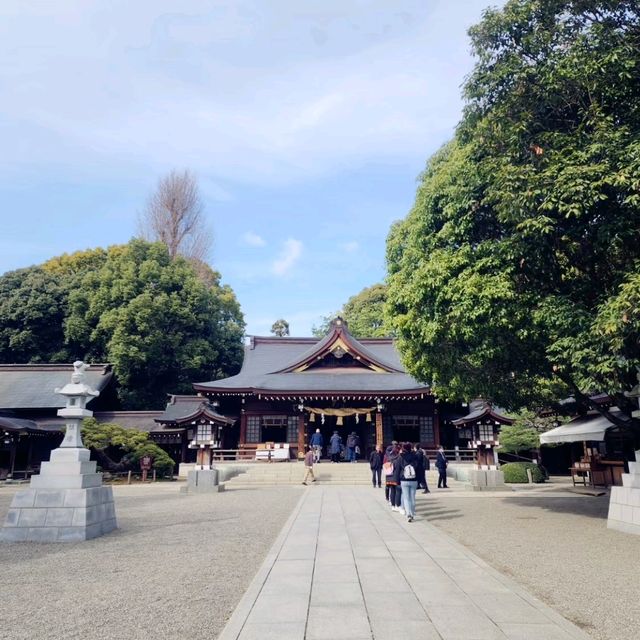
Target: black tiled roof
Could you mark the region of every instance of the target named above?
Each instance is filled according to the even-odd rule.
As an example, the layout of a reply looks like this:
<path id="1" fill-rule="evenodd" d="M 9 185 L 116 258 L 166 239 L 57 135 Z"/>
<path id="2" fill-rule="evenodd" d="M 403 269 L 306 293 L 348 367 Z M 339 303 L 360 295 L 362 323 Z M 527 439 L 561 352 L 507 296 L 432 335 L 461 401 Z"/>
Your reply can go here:
<path id="1" fill-rule="evenodd" d="M 254 337 L 251 345 L 246 346 L 242 368 L 239 374 L 219 380 L 193 384 L 196 390 L 207 393 L 249 392 L 253 393 L 302 392 L 359 393 L 400 393 L 404 392 L 429 393 L 429 387 L 420 383 L 404 371 L 398 351 L 391 339 L 363 339 L 358 342 L 366 352 L 370 352 L 378 362 L 383 362 L 396 371 L 388 372 L 379 372 L 363 369 L 342 372 L 335 370 L 310 369 L 302 372 L 277 373 L 312 353 L 326 337 L 321 340 L 313 338 L 270 338 Z"/>
<path id="2" fill-rule="evenodd" d="M 55 388 L 60 388 L 71 381 L 73 370 L 73 364 L 0 364 L 0 409 L 55 409 L 65 407 L 66 399 L 55 392 Z M 84 382 L 98 391 L 102 391 L 113 377 L 110 365 L 100 364 L 93 364 L 84 374 Z"/>

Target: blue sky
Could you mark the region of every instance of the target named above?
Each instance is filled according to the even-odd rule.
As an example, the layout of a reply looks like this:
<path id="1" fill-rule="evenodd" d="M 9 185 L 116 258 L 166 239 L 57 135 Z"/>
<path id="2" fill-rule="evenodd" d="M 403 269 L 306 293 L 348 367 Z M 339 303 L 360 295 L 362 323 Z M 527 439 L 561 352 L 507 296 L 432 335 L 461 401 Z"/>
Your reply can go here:
<path id="1" fill-rule="evenodd" d="M 292 334 L 303 335 L 360 290 L 385 278 L 384 245 L 390 223 L 405 216 L 414 198 L 417 177 L 429 155 L 451 136 L 461 111 L 460 86 L 472 66 L 466 30 L 479 19 L 489 0 L 355 1 L 244 1 L 186 0 L 176 1 L 4 0 L 0 5 L 0 156 L 0 272 L 35 264 L 64 252 L 125 242 L 135 234 L 137 214 L 160 177 L 173 168 L 193 170 L 197 175 L 215 239 L 210 262 L 238 295 L 250 334 L 268 334 L 271 324 L 282 316 L 290 322 Z"/>

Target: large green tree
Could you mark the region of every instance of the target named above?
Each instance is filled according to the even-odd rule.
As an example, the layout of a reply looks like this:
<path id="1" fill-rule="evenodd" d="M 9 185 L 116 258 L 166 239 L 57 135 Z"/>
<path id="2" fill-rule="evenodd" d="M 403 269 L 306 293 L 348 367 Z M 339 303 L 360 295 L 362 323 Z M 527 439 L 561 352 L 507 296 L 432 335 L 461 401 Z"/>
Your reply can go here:
<path id="1" fill-rule="evenodd" d="M 378 283 L 362 290 L 349 298 L 340 311 L 324 317 L 320 325 L 312 328 L 313 335 L 317 337 L 324 337 L 335 317 L 340 316 L 347 322 L 350 331 L 354 336 L 362 338 L 375 337 L 384 337 L 389 336 L 391 332 L 384 319 L 384 305 L 386 297 L 386 284 Z"/>
<path id="2" fill-rule="evenodd" d="M 607 412 L 587 398 L 586 391 L 596 389 L 612 393 L 628 419 L 634 406 L 622 393 L 633 385 L 640 358 L 640 58 L 640 17 L 637 2 L 593 0 L 511 0 L 501 9 L 487 11 L 481 23 L 470 30 L 476 65 L 465 86 L 466 109 L 454 139 L 431 158 L 423 175 L 412 212 L 390 230 L 387 247 L 389 282 L 387 313 L 409 371 L 423 381 L 433 382 L 444 397 L 470 397 L 481 395 L 510 408 L 538 406 L 565 392 L 573 392 L 586 406 Z"/>
<path id="3" fill-rule="evenodd" d="M 229 287 L 220 285 L 217 273 L 211 285 L 205 285 L 187 260 L 179 256 L 172 259 L 164 244 L 133 240 L 127 244 L 109 248 L 103 267 L 86 273 L 80 287 L 70 293 L 65 335 L 71 349 L 92 361 L 112 362 L 121 387 L 120 396 L 124 406 L 131 408 L 163 407 L 167 393 L 190 393 L 192 381 L 214 379 L 236 372 L 241 362 L 244 325 L 238 303 Z"/>
<path id="4" fill-rule="evenodd" d="M 52 259 L 40 266 L 8 273 L 0 277 L 0 362 L 68 362 L 78 358 L 113 363 L 119 385 L 118 393 L 124 409 L 164 407 L 167 393 L 191 393 L 193 381 L 219 378 L 236 372 L 241 364 L 244 323 L 237 299 L 230 287 L 220 285 L 220 275 L 202 263 L 197 272 L 192 263 L 179 256 L 172 259 L 165 244 L 133 240 L 127 244 L 66 255 Z"/>

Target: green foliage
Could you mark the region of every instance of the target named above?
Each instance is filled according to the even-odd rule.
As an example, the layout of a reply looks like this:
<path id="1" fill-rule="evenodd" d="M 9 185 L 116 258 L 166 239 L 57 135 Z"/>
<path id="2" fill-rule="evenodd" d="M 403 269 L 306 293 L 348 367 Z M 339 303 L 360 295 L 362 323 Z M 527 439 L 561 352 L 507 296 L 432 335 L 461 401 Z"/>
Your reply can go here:
<path id="1" fill-rule="evenodd" d="M 512 425 L 505 425 L 501 427 L 499 439 L 500 443 L 500 452 L 520 454 L 520 452 L 538 448 L 539 444 L 539 435 L 536 429 L 518 424 Z"/>
<path id="2" fill-rule="evenodd" d="M 135 468 L 139 468 L 139 459 L 147 454 L 153 458 L 153 467 L 159 476 L 171 476 L 175 465 L 173 459 L 159 446 L 153 442 L 147 441 L 132 451 L 130 458 Z"/>
<path id="3" fill-rule="evenodd" d="M 546 480 L 546 475 L 542 467 L 534 463 L 520 462 L 504 464 L 500 468 L 504 475 L 504 479 L 505 483 L 528 483 L 527 469 L 531 470 L 533 482 L 536 483 L 542 483 Z"/>
<path id="4" fill-rule="evenodd" d="M 161 475 L 171 475 L 175 464 L 169 455 L 161 448 L 149 439 L 148 433 L 132 429 L 127 429 L 117 424 L 105 423 L 100 423 L 94 418 L 83 419 L 82 430 L 82 436 L 85 446 L 95 452 L 102 467 L 106 470 L 116 471 L 139 470 L 139 459 L 146 454 L 154 458 L 153 467 Z"/>
<path id="5" fill-rule="evenodd" d="M 220 284 L 220 275 L 203 263 L 195 264 L 179 257 L 172 260 L 165 245 L 133 240 L 127 244 L 65 255 L 50 260 L 41 266 L 8 273 L 0 278 L 0 362 L 66 362 L 76 359 L 112 363 L 120 386 L 118 392 L 123 408 L 162 408 L 168 393 L 191 393 L 193 381 L 215 379 L 236 373 L 241 364 L 244 323 L 238 302 L 232 290 Z"/>
<path id="6" fill-rule="evenodd" d="M 278 337 L 282 337 L 290 335 L 289 323 L 283 319 L 279 319 L 272 325 L 271 329 L 271 333 Z"/>
<path id="7" fill-rule="evenodd" d="M 580 389 L 597 389 L 615 394 L 617 403 L 629 416 L 632 404 L 621 393 L 632 386 L 640 355 L 638 304 L 640 297 L 640 113 L 637 107 L 640 96 L 640 16 L 635 2 L 510 0 L 502 9 L 487 10 L 481 23 L 470 31 L 477 64 L 465 86 L 466 110 L 454 139 L 431 158 L 423 174 L 414 206 L 406 219 L 392 226 L 387 243 L 388 280 L 387 321 L 398 337 L 406 368 L 421 381 L 435 383 L 436 392 L 443 398 L 484 397 L 510 409 L 538 408 L 569 392 L 579 395 Z"/>
<path id="8" fill-rule="evenodd" d="M 331 323 L 337 316 L 341 316 L 347 323 L 351 334 L 358 338 L 385 337 L 391 335 L 391 330 L 385 322 L 384 311 L 384 305 L 386 298 L 386 285 L 378 283 L 364 289 L 357 294 L 349 298 L 341 310 L 325 316 L 319 326 L 312 326 L 312 334 L 316 337 L 324 337 L 329 330 Z"/>
<path id="9" fill-rule="evenodd" d="M 350 298 L 343 307 L 343 318 L 348 323 L 349 331 L 356 337 L 362 338 L 369 337 L 385 337 L 391 335 L 384 322 L 384 305 L 386 297 L 386 285 L 378 283 L 364 289 Z"/>
<path id="10" fill-rule="evenodd" d="M 63 322 L 65 313 L 68 289 L 58 278 L 40 267 L 31 267 L 6 273 L 0 277 L 0 362 L 55 362 L 68 361 L 70 358 L 64 342 Z"/>

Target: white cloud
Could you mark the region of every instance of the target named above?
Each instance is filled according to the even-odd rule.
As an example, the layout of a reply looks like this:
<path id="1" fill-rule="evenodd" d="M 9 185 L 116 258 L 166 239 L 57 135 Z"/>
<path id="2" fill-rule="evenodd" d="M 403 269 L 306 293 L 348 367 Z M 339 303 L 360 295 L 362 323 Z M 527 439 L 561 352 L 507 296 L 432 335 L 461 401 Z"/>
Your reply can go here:
<path id="1" fill-rule="evenodd" d="M 330 0 L 300 12 L 287 2 L 262 3 L 252 0 L 212 3 L 201 0 L 183 0 L 181 13 L 170 0 L 148 3 L 71 1 L 63 19 L 51 22 L 61 3 L 51 10 L 46 3 L 33 3 L 27 12 L 23 0 L 5 0 L 0 11 L 5 23 L 0 46 L 0 88 L 5 97 L 0 105 L 0 131 L 6 152 L 0 151 L 0 176 L 54 164 L 65 170 L 79 166 L 103 175 L 107 164 L 130 174 L 132 165 L 155 174 L 176 166 L 188 166 L 212 181 L 278 185 L 376 161 L 424 158 L 449 136 L 460 114 L 460 82 L 471 66 L 465 29 L 478 19 L 486 0 L 463 2 L 398 0 L 390 11 L 388 1 Z M 216 199 L 225 200 L 224 189 Z"/>
<path id="2" fill-rule="evenodd" d="M 254 247 L 262 247 L 266 245 L 266 241 L 262 237 L 256 233 L 252 231 L 248 231 L 242 235 L 242 239 L 243 243 L 249 246 Z"/>
<path id="3" fill-rule="evenodd" d="M 342 243 L 342 247 L 346 252 L 350 253 L 354 253 L 358 250 L 360 245 L 357 241 L 350 241 L 343 244 Z"/>
<path id="4" fill-rule="evenodd" d="M 273 261 L 271 269 L 274 274 L 278 276 L 284 276 L 289 275 L 293 267 L 302 255 L 303 245 L 301 241 L 292 238 L 288 238 L 285 242 L 282 250 L 278 258 Z"/>

